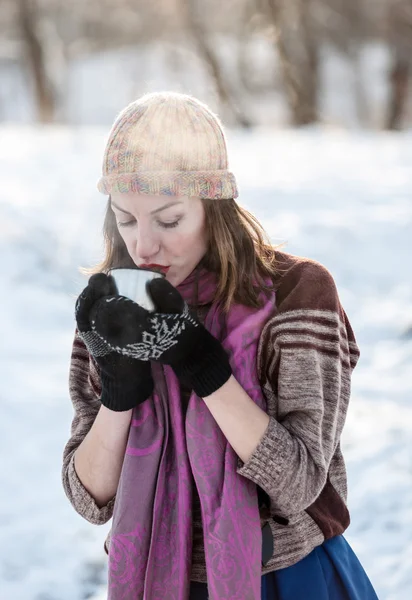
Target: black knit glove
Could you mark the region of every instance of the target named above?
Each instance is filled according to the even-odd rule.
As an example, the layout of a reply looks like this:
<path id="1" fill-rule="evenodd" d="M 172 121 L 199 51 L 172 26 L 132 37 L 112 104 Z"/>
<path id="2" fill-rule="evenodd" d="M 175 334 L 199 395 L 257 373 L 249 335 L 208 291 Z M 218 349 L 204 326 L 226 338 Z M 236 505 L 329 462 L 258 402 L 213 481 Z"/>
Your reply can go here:
<path id="1" fill-rule="evenodd" d="M 131 409 L 147 399 L 153 392 L 153 381 L 151 373 L 151 366 L 149 362 L 144 362 L 112 350 L 91 328 L 90 317 L 91 311 L 96 302 L 107 296 L 113 297 L 118 292 L 113 278 L 101 272 L 92 276 L 89 280 L 88 285 L 79 296 L 76 303 L 75 313 L 79 334 L 85 343 L 89 352 L 93 357 L 99 368 L 100 372 L 102 389 L 101 400 L 102 404 L 111 410 L 119 412 Z M 116 318 L 119 323 L 122 319 L 122 314 L 117 314 Z"/>
<path id="2" fill-rule="evenodd" d="M 149 312 L 131 300 L 121 296 L 103 298 L 95 304 L 91 312 L 92 331 L 97 335 L 115 351 L 139 360 L 152 360 L 171 366 L 181 381 L 192 388 L 199 397 L 206 397 L 221 387 L 230 377 L 232 372 L 227 354 L 218 340 L 202 325 L 190 315 L 188 307 L 178 291 L 165 278 L 155 278 L 147 284 L 147 290 L 156 308 L 154 312 Z"/>

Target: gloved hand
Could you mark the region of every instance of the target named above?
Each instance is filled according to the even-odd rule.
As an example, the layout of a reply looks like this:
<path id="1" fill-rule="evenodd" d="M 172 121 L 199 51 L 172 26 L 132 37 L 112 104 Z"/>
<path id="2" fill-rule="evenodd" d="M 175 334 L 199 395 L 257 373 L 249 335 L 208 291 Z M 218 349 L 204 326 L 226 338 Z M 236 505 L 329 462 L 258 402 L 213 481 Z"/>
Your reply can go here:
<path id="1" fill-rule="evenodd" d="M 90 321 L 90 314 L 96 302 L 107 296 L 113 297 L 118 292 L 113 278 L 101 272 L 90 277 L 88 285 L 79 296 L 76 303 L 75 312 L 77 326 L 80 336 L 85 343 L 89 352 L 95 360 L 100 371 L 102 390 L 101 403 L 111 410 L 119 412 L 131 409 L 147 399 L 152 394 L 154 385 L 151 373 L 151 366 L 149 362 L 144 362 L 115 351 L 106 344 L 92 329 Z M 123 316 L 120 313 L 117 318 L 120 323 Z"/>
<path id="2" fill-rule="evenodd" d="M 131 300 L 121 296 L 112 296 L 103 298 L 94 304 L 91 313 L 92 330 L 115 351 L 138 360 L 152 360 L 171 366 L 181 381 L 192 388 L 199 397 L 206 397 L 221 387 L 230 377 L 232 372 L 227 354 L 220 343 L 206 328 L 190 315 L 188 307 L 179 292 L 165 278 L 155 278 L 147 284 L 147 290 L 155 307 L 155 312 L 150 312 Z"/>

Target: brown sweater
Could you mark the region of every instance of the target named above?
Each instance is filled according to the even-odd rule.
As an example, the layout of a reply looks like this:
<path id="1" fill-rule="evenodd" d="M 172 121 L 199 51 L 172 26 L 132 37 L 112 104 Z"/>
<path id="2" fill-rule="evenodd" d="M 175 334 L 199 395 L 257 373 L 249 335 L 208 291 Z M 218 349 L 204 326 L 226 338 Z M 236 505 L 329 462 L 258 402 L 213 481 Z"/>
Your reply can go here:
<path id="1" fill-rule="evenodd" d="M 258 352 L 258 370 L 270 420 L 267 430 L 250 459 L 244 465 L 239 458 L 239 473 L 256 483 L 261 494 L 266 497 L 268 509 L 261 508 L 261 522 L 269 521 L 274 540 L 274 555 L 262 569 L 263 573 L 290 566 L 302 559 L 325 540 L 344 532 L 349 524 L 349 514 L 346 506 L 347 492 L 346 470 L 340 447 L 340 438 L 345 421 L 350 394 L 351 373 L 360 355 L 352 329 L 340 302 L 334 281 L 327 269 L 315 261 L 277 252 L 276 309 L 262 331 Z M 74 466 L 74 453 L 91 427 L 99 409 L 100 382 L 98 373 L 81 339 L 76 335 L 74 340 L 69 377 L 70 394 L 74 409 L 71 436 L 64 450 L 62 475 L 65 492 L 76 511 L 91 523 L 104 524 L 112 517 L 115 498 L 102 508 L 98 507 L 77 476 Z M 193 532 L 194 537 L 192 581 L 206 581 L 200 512 L 196 493 L 194 493 Z M 110 535 L 104 544 L 107 552 Z"/>

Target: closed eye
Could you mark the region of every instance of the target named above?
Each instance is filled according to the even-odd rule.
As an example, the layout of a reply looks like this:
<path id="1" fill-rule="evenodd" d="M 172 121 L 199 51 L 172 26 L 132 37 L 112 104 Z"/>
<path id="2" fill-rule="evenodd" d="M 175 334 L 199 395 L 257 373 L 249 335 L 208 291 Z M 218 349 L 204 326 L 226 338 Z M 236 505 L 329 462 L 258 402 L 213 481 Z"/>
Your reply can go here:
<path id="1" fill-rule="evenodd" d="M 165 222 L 160 222 L 159 220 L 158 224 L 162 227 L 166 229 L 177 227 L 179 224 L 180 220 L 175 220 L 177 221 L 167 223 Z"/>
<path id="2" fill-rule="evenodd" d="M 163 228 L 168 229 L 174 228 L 178 226 L 180 222 L 180 219 L 177 220 L 173 222 L 164 222 L 158 221 L 158 225 Z M 123 222 L 117 222 L 118 226 L 121 227 L 126 227 L 130 226 L 135 223 L 135 220 L 129 220 L 131 221 Z"/>
<path id="3" fill-rule="evenodd" d="M 131 221 L 125 222 L 117 222 L 117 225 L 120 227 L 126 227 L 131 225 L 136 221 L 132 220 Z"/>

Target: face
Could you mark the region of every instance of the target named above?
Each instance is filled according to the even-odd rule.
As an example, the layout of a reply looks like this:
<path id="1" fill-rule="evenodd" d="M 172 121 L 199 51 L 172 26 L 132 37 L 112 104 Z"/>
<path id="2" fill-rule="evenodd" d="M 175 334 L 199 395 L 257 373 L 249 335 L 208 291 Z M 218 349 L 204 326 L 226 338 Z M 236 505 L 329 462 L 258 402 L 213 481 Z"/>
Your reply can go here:
<path id="1" fill-rule="evenodd" d="M 175 286 L 179 285 L 193 270 L 204 256 L 207 246 L 204 209 L 200 198 L 188 197 L 158 196 L 132 193 L 128 194 L 121 193 L 111 195 L 111 205 L 116 218 L 118 230 L 126 245 L 129 254 L 137 266 L 148 265 L 154 265 L 170 267 L 165 278 Z"/>

